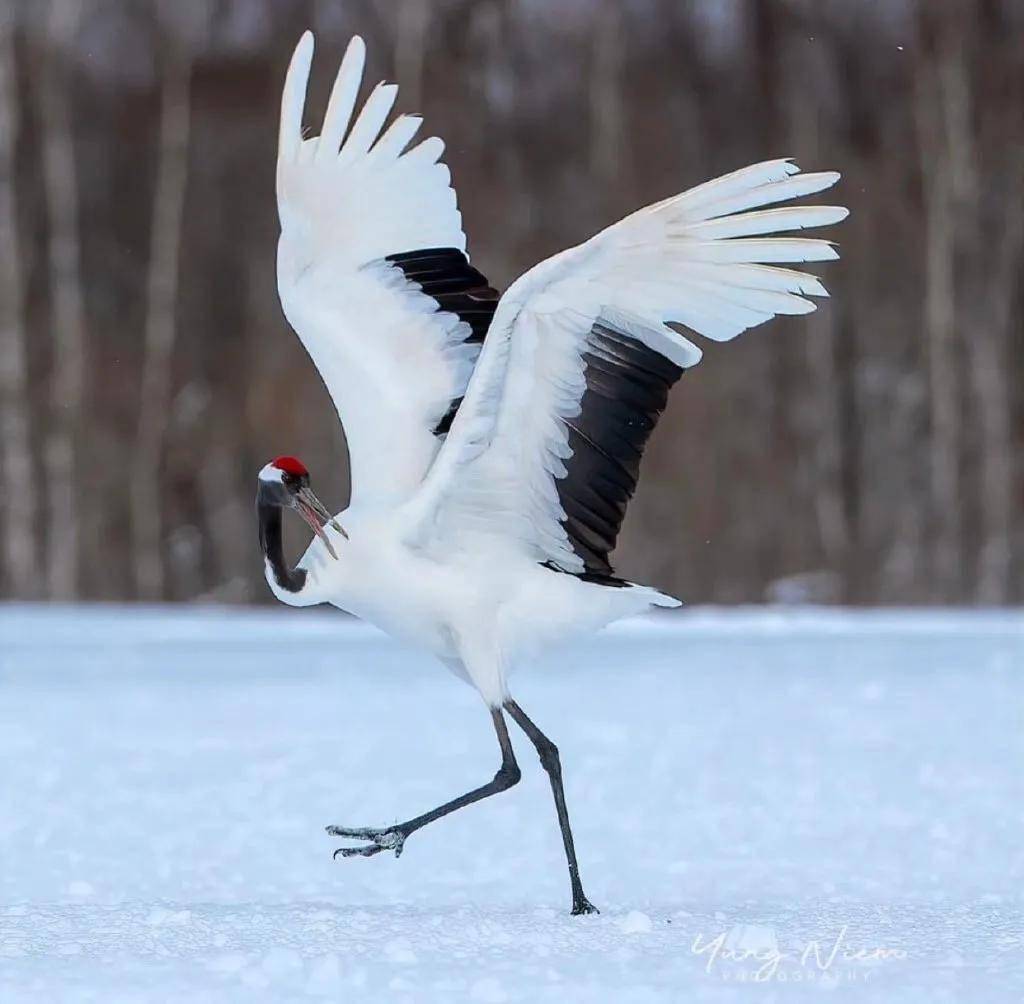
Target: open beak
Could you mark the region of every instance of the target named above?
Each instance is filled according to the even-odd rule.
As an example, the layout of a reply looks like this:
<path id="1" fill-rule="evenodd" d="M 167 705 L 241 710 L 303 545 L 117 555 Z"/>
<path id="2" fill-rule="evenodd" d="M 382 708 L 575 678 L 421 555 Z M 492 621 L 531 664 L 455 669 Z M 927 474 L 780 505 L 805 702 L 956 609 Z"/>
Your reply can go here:
<path id="1" fill-rule="evenodd" d="M 310 528 L 323 543 L 331 556 L 337 560 L 338 556 L 323 529 L 324 525 L 329 525 L 348 540 L 348 535 L 338 522 L 333 518 L 325 507 L 308 487 L 303 487 L 297 493 L 295 499 L 295 508 Z"/>

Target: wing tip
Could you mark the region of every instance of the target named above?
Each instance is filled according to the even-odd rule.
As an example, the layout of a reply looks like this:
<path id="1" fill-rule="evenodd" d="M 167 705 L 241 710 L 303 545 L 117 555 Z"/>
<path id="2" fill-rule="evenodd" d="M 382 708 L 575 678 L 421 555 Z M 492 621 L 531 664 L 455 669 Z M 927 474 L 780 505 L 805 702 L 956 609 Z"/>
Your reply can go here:
<path id="1" fill-rule="evenodd" d="M 817 214 L 816 221 L 807 225 L 808 229 L 837 225 L 849 217 L 850 211 L 847 207 L 835 205 L 808 205 L 804 206 L 794 206 L 793 209 L 805 209 L 811 214 Z"/>
<path id="2" fill-rule="evenodd" d="M 313 54 L 315 49 L 315 36 L 311 29 L 307 28 L 300 37 L 296 45 L 292 58 L 292 63 L 297 66 L 303 63 L 311 63 Z"/>
<path id="3" fill-rule="evenodd" d="M 813 177 L 821 181 L 823 189 L 833 186 L 841 179 L 842 175 L 840 171 L 834 170 L 803 172 L 794 157 L 785 157 L 777 160 L 764 162 L 764 166 L 778 164 L 783 166 L 789 176 L 801 174 L 806 178 Z"/>
<path id="4" fill-rule="evenodd" d="M 816 259 L 812 258 L 805 259 L 808 261 L 830 261 L 839 260 L 838 244 L 833 241 L 813 238 L 819 245 L 819 249 L 821 253 L 821 257 Z"/>
<path id="5" fill-rule="evenodd" d="M 357 89 L 362 78 L 365 67 L 367 47 L 361 35 L 353 35 L 346 48 L 339 66 L 338 76 L 353 79 Z"/>
<path id="6" fill-rule="evenodd" d="M 830 171 L 813 172 L 804 176 L 808 179 L 813 179 L 819 182 L 814 192 L 819 192 L 824 191 L 832 187 L 842 178 L 840 171 Z"/>
<path id="7" fill-rule="evenodd" d="M 296 155 L 302 144 L 302 120 L 315 43 L 313 32 L 307 29 L 301 36 L 292 54 L 286 75 L 282 96 L 279 135 L 279 157 Z"/>
<path id="8" fill-rule="evenodd" d="M 808 172 L 803 172 L 794 157 L 786 157 L 771 161 L 766 161 L 753 167 L 768 167 L 776 165 L 782 166 L 788 176 L 802 175 L 806 179 L 814 178 L 821 182 L 821 190 L 827 189 L 837 183 L 842 177 L 841 172 L 833 170 Z"/>

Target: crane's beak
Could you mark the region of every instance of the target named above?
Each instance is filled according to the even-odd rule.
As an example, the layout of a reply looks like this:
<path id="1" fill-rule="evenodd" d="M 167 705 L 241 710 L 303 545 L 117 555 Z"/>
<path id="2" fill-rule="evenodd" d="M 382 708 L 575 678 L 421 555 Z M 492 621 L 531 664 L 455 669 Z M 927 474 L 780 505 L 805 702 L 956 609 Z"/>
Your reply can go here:
<path id="1" fill-rule="evenodd" d="M 294 507 L 310 528 L 323 543 L 331 556 L 337 560 L 338 556 L 323 529 L 324 525 L 329 525 L 348 540 L 348 535 L 338 522 L 332 517 L 326 508 L 308 487 L 303 487 L 296 493 Z"/>

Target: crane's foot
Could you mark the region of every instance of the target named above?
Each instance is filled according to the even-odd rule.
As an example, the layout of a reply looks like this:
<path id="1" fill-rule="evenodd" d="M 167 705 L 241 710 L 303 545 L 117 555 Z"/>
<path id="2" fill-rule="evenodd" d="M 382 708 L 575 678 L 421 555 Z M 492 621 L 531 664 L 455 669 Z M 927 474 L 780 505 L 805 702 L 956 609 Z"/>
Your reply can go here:
<path id="1" fill-rule="evenodd" d="M 342 847 L 335 850 L 333 857 L 373 856 L 385 850 L 393 850 L 396 858 L 401 856 L 408 833 L 400 825 L 387 828 L 352 828 L 331 825 L 326 827 L 326 832 L 332 836 L 356 840 L 366 840 L 370 843 L 354 847 Z"/>
<path id="2" fill-rule="evenodd" d="M 571 912 L 573 916 L 593 914 L 600 914 L 599 909 L 589 902 L 589 901 L 584 895 L 580 894 L 579 896 L 574 896 L 574 900 Z"/>

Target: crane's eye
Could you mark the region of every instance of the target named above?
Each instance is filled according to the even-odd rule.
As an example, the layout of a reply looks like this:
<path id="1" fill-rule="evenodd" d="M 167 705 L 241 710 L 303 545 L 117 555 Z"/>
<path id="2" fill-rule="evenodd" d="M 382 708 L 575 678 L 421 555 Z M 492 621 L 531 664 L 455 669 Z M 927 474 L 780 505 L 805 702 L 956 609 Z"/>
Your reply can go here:
<path id="1" fill-rule="evenodd" d="M 299 478 L 295 475 L 288 472 L 283 472 L 281 478 L 283 484 L 290 488 L 296 488 L 299 482 Z"/>

